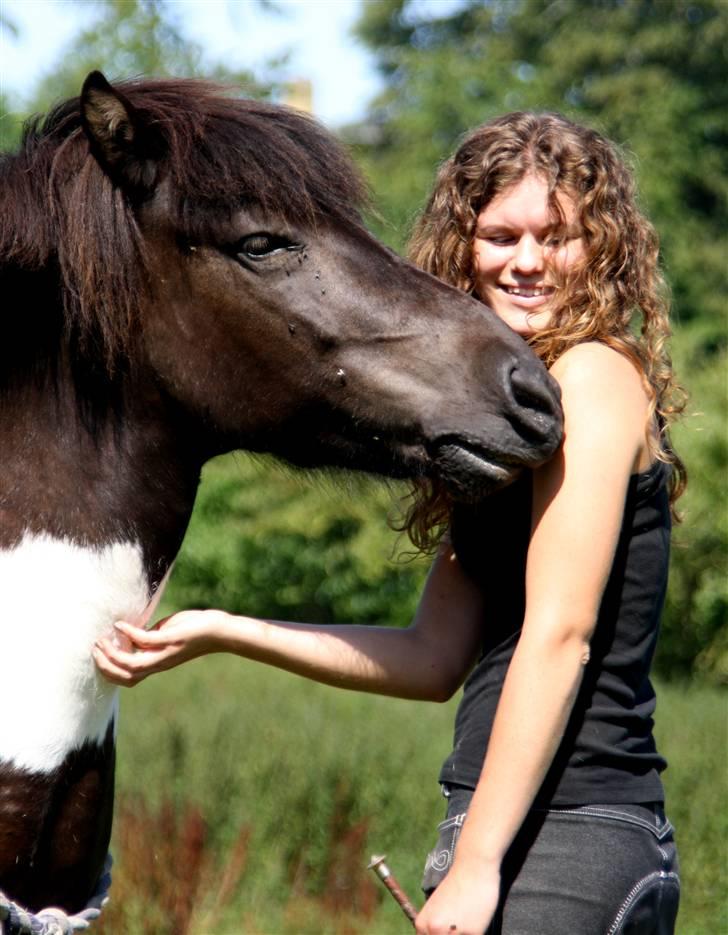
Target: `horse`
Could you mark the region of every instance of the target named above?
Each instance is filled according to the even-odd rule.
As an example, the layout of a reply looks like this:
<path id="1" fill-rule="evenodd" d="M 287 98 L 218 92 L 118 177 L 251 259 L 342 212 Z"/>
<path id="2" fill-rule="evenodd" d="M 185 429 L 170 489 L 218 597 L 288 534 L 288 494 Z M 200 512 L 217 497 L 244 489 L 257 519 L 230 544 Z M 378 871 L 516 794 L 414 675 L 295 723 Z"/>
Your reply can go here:
<path id="1" fill-rule="evenodd" d="M 213 83 L 188 79 L 138 79 L 111 84 L 97 71 L 85 80 L 80 95 L 28 123 L 19 150 L 0 159 L 0 284 L 3 302 L 0 354 L 0 569 L 2 672 L 0 679 L 0 891 L 35 913 L 49 902 L 73 913 L 84 906 L 102 873 L 112 826 L 117 691 L 94 669 L 91 647 L 119 619 L 140 619 L 160 594 L 187 527 L 203 462 L 232 448 L 271 453 L 294 466 L 348 468 L 391 477 L 438 477 L 455 498 L 470 498 L 511 481 L 522 469 L 544 463 L 560 442 L 562 418 L 556 385 L 525 344 L 478 301 L 414 268 L 376 240 L 361 222 L 366 190 L 343 147 L 312 118 L 285 107 L 240 98 Z"/>

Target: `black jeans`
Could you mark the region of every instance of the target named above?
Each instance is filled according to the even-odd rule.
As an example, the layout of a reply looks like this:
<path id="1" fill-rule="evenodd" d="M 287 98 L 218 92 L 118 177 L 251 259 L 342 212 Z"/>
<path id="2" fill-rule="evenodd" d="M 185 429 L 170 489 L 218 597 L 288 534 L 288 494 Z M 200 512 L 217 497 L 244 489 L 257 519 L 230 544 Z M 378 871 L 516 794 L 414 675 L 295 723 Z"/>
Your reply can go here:
<path id="1" fill-rule="evenodd" d="M 673 935 L 680 891 L 678 861 L 671 826 L 660 805 L 593 805 L 531 810 L 503 863 L 500 906 L 487 935 Z M 428 896 L 447 873 L 473 790 L 450 787 L 447 819 L 440 825 L 438 843 L 427 859 L 422 889 Z"/>

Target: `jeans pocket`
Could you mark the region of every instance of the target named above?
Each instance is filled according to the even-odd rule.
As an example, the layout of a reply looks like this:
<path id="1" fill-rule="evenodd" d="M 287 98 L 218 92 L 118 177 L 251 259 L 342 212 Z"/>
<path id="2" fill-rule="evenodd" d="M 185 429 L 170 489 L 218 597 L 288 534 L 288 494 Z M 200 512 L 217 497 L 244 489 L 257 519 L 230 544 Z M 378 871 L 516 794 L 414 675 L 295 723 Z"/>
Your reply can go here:
<path id="1" fill-rule="evenodd" d="M 435 847 L 431 850 L 426 859 L 422 883 L 422 889 L 427 895 L 438 886 L 447 873 L 452 863 L 455 848 L 466 813 L 462 813 L 449 817 L 438 825 L 438 837 Z"/>
<path id="2" fill-rule="evenodd" d="M 638 881 L 627 896 L 608 930 L 606 935 L 674 935 L 680 897 L 680 880 L 677 872 L 658 871 Z"/>

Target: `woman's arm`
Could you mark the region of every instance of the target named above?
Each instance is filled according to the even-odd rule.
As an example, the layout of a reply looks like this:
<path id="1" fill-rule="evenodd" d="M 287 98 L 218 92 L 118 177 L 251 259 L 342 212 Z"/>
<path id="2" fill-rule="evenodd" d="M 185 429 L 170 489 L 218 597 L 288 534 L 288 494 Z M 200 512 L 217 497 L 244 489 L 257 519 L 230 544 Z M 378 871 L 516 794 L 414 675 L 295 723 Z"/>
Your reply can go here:
<path id="1" fill-rule="evenodd" d="M 589 645 L 619 536 L 629 476 L 650 457 L 645 428 L 648 416 L 648 400 L 637 371 L 618 353 L 600 345 L 581 345 L 564 354 L 552 371 L 561 384 L 565 423 L 564 443 L 555 457 L 534 474 L 533 518 L 526 573 L 526 611 L 522 632 L 504 683 L 483 769 L 465 822 L 450 871 L 417 918 L 417 932 L 433 935 L 457 926 L 458 935 L 482 935 L 489 924 L 498 901 L 501 862 L 528 811 L 558 748 L 589 658 Z"/>
<path id="2" fill-rule="evenodd" d="M 133 686 L 150 674 L 166 670 L 192 658 L 214 652 L 230 652 L 335 686 L 408 698 L 443 701 L 455 693 L 472 663 L 480 641 L 483 608 L 481 593 L 462 570 L 449 545 L 443 544 L 432 566 L 414 620 L 406 630 L 379 626 L 302 624 L 235 616 L 218 610 L 181 612 L 162 621 L 157 628 L 149 631 L 122 623 L 117 626 L 122 639 L 99 641 L 93 655 L 104 677 L 120 685 Z"/>

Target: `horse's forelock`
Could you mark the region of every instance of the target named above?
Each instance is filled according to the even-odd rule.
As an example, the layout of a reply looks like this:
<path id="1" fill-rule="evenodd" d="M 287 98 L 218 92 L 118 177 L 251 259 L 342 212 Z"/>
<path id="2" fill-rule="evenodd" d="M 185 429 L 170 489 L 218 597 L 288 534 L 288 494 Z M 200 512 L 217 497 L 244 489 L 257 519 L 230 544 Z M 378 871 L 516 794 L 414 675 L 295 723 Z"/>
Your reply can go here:
<path id="1" fill-rule="evenodd" d="M 214 98 L 200 120 L 192 119 L 186 128 L 192 135 L 176 133 L 173 141 L 178 147 L 169 154 L 169 168 L 178 196 L 188 204 L 197 203 L 203 211 L 211 204 L 257 204 L 263 211 L 299 224 L 312 224 L 322 218 L 357 217 L 366 197 L 361 178 L 341 146 L 314 121 L 301 114 L 257 102 Z"/>
<path id="2" fill-rule="evenodd" d="M 146 293 L 147 279 L 142 238 L 134 214 L 122 192 L 113 185 L 94 160 L 87 158 L 76 176 L 67 182 L 68 189 L 62 202 L 63 216 L 58 218 L 59 237 L 58 258 L 66 288 L 64 294 L 67 321 L 76 332 L 81 351 L 101 352 L 109 371 L 113 373 L 120 358 L 128 355 L 130 343 L 137 331 L 139 303 Z"/>
<path id="3" fill-rule="evenodd" d="M 297 111 L 263 102 L 231 97 L 229 88 L 204 81 L 179 79 L 120 83 L 118 87 L 147 123 L 153 124 L 166 143 L 165 169 L 181 202 L 211 204 L 257 203 L 266 210 L 294 221 L 357 214 L 366 200 L 366 192 L 359 173 L 343 147 L 313 119 Z"/>

